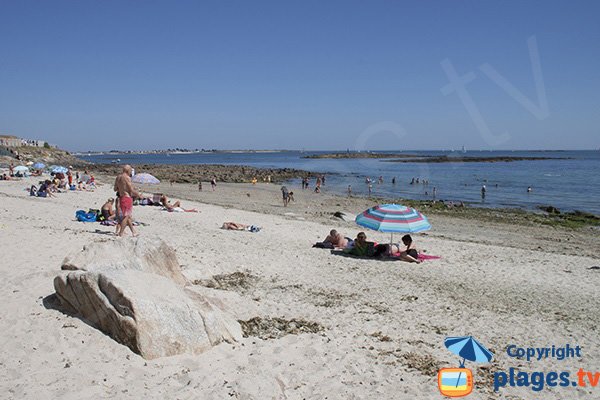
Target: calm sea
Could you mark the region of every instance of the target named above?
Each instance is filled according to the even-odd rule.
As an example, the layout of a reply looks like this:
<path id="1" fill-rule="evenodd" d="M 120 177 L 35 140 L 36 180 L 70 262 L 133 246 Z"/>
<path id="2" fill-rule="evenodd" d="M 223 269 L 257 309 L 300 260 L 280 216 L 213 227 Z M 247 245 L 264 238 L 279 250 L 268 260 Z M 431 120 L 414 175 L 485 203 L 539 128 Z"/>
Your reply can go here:
<path id="1" fill-rule="evenodd" d="M 563 210 L 579 210 L 600 214 L 600 151 L 468 151 L 464 156 L 483 157 L 512 156 L 554 158 L 549 160 L 484 163 L 391 163 L 381 159 L 306 159 L 301 157 L 319 152 L 297 152 L 288 151 L 268 153 L 209 153 L 195 154 L 93 155 L 80 157 L 91 162 L 109 163 L 118 158 L 120 163 L 141 164 L 231 164 L 258 167 L 291 168 L 327 173 L 324 189 L 346 195 L 348 185 L 352 186 L 352 194 L 365 195 L 369 192 L 364 177 L 373 179 L 373 195 L 388 197 L 399 197 L 424 200 L 432 198 L 434 186 L 437 199 L 464 202 L 475 206 L 535 209 L 540 205 L 551 205 Z M 408 151 L 405 153 L 425 155 L 464 155 L 458 152 L 428 151 Z M 410 183 L 412 178 L 429 181 L 428 185 Z M 484 200 L 481 196 L 481 188 L 485 183 L 487 190 Z M 383 184 L 377 184 L 377 178 L 383 176 Z M 300 187 L 299 180 L 288 183 Z M 396 185 L 392 184 L 392 177 L 396 177 Z M 530 185 L 533 191 L 526 192 Z"/>

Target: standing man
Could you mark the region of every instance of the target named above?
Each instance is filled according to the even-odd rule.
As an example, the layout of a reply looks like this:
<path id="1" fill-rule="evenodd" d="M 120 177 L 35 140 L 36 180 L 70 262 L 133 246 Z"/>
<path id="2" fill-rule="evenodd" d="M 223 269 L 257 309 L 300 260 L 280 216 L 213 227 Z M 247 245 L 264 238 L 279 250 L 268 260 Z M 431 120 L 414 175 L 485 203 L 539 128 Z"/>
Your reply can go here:
<path id="1" fill-rule="evenodd" d="M 482 199 L 484 199 L 486 195 L 486 185 L 484 185 L 486 184 L 482 185 L 481 191 L 481 195 Z"/>
<path id="2" fill-rule="evenodd" d="M 69 168 L 67 174 L 69 188 L 69 190 L 73 183 L 73 179 L 72 166 L 69 166 Z"/>
<path id="3" fill-rule="evenodd" d="M 132 167 L 126 164 L 123 168 L 122 173 L 117 176 L 115 181 L 114 190 L 118 193 L 119 199 L 119 206 L 120 210 L 119 214 L 121 219 L 119 226 L 119 236 L 123 236 L 125 232 L 125 227 L 129 227 L 134 237 L 137 236 L 133 226 L 133 220 L 132 216 L 133 206 L 133 197 L 139 197 L 139 193 L 134 188 L 131 181 Z"/>
<path id="4" fill-rule="evenodd" d="M 286 186 L 282 186 L 281 189 L 283 200 L 284 207 L 288 207 L 287 206 L 289 202 L 289 194 L 288 190 Z"/>
<path id="5" fill-rule="evenodd" d="M 217 180 L 216 176 L 213 176 L 212 180 L 211 178 L 211 187 L 213 191 L 215 191 L 217 183 L 216 182 L 216 178 Z"/>

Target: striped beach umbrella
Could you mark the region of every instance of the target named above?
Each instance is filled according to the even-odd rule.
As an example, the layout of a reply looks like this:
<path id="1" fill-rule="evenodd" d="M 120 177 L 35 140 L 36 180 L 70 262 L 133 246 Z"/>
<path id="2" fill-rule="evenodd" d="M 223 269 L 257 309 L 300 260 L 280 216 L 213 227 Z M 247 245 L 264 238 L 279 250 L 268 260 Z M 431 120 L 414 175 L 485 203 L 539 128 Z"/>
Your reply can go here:
<path id="1" fill-rule="evenodd" d="M 140 184 L 158 184 L 161 182 L 157 178 L 150 174 L 146 173 L 140 173 L 136 175 L 132 178 L 132 182 Z"/>
<path id="2" fill-rule="evenodd" d="M 393 233 L 415 233 L 428 230 L 432 227 L 425 216 L 413 208 L 395 204 L 385 204 L 373 207 L 358 215 L 354 221 L 359 225 L 380 232 L 391 232 L 391 242 L 393 242 Z"/>

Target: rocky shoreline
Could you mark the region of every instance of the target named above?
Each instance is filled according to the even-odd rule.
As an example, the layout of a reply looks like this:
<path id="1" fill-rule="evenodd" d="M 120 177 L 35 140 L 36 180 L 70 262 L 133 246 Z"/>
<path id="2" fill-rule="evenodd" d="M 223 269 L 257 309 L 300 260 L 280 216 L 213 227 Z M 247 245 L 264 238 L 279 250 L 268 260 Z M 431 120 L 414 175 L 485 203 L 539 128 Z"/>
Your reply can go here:
<path id="1" fill-rule="evenodd" d="M 419 156 L 419 158 L 386 160 L 384 162 L 407 163 L 455 163 L 478 162 L 485 162 L 489 163 L 498 162 L 531 161 L 550 160 L 555 160 L 557 159 L 562 160 L 571 159 L 566 157 L 525 157 L 515 156 L 479 157 L 446 156 Z"/>
<path id="2" fill-rule="evenodd" d="M 153 175 L 163 182 L 186 183 L 196 183 L 200 181 L 206 182 L 211 180 L 214 176 L 220 182 L 237 183 L 250 182 L 255 178 L 260 182 L 283 182 L 291 179 L 316 176 L 318 173 L 288 168 L 260 168 L 238 165 L 204 164 L 196 165 L 173 164 L 137 164 L 133 166 L 138 173 L 145 172 Z M 75 166 L 81 169 L 87 169 L 94 174 L 108 176 L 114 176 L 120 172 L 121 166 L 117 164 L 84 164 Z"/>
<path id="3" fill-rule="evenodd" d="M 381 159 L 390 158 L 412 158 L 423 157 L 418 155 L 412 154 L 383 153 L 357 152 L 348 152 L 344 153 L 337 153 L 317 154 L 304 156 L 301 158 L 308 159 L 355 159 L 372 158 L 376 159 L 381 158 Z"/>

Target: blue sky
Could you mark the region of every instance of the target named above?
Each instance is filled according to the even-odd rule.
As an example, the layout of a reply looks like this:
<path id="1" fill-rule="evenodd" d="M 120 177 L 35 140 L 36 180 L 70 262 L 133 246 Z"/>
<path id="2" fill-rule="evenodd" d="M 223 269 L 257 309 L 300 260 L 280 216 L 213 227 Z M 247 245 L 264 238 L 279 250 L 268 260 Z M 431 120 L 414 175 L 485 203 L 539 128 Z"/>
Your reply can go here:
<path id="1" fill-rule="evenodd" d="M 600 2 L 454 1 L 91 1 L 18 1 L 0 1 L 0 133 L 44 139 L 71 150 L 144 149 L 176 147 L 236 149 L 446 149 L 464 146 L 470 149 L 587 149 L 600 147 L 600 23 Z M 465 87 L 475 111 L 454 90 L 445 95 L 441 89 L 450 82 L 441 62 L 448 59 L 458 75 L 473 78 Z M 482 65 L 490 65 L 539 110 L 536 115 L 503 86 L 483 72 Z M 542 74 L 538 76 L 544 95 L 540 103 L 527 41 L 534 36 Z"/>

